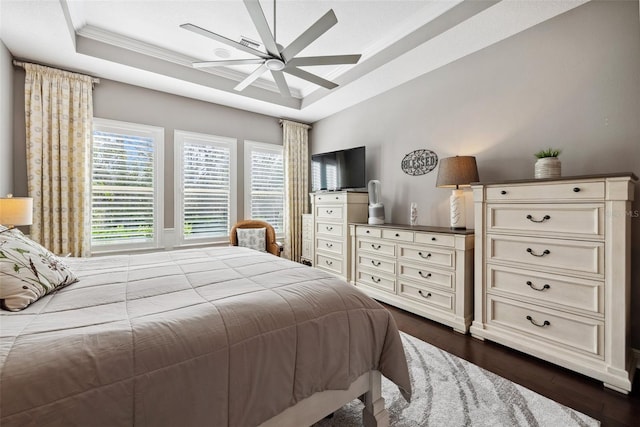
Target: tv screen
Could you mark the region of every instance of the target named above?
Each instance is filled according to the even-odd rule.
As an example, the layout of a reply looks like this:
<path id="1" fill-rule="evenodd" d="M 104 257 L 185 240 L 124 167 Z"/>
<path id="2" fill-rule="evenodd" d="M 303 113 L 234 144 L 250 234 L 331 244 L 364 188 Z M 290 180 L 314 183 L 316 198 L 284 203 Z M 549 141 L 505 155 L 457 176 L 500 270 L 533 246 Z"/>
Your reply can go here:
<path id="1" fill-rule="evenodd" d="M 312 191 L 353 189 L 366 187 L 365 166 L 365 146 L 312 155 Z"/>

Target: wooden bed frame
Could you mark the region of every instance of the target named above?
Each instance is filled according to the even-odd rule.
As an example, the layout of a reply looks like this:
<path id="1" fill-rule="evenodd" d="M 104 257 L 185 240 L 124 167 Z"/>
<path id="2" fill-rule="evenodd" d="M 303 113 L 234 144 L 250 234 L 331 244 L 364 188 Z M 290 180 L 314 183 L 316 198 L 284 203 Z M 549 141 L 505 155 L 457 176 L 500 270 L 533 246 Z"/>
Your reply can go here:
<path id="1" fill-rule="evenodd" d="M 387 427 L 389 423 L 389 417 L 381 393 L 381 375 L 379 371 L 373 370 L 363 374 L 353 382 L 347 390 L 331 390 L 319 392 L 301 401 L 260 425 L 262 427 L 301 426 L 309 426 L 331 414 L 346 404 L 357 398 L 361 399 L 365 405 L 363 412 L 363 426 L 368 427 Z"/>

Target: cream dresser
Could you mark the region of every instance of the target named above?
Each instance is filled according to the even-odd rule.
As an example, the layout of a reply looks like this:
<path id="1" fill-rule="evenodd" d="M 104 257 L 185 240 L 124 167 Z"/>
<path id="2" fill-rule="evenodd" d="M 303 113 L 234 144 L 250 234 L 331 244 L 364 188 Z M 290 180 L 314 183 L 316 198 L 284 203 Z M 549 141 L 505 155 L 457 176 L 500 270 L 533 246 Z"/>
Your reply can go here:
<path id="1" fill-rule="evenodd" d="M 472 185 L 474 197 L 476 230 L 474 320 L 470 330 L 474 337 L 495 341 L 603 381 L 605 386 L 624 393 L 630 391 L 634 365 L 629 343 L 630 285 L 630 257 L 631 221 L 629 216 L 636 177 L 630 174 L 562 178 L 554 180 L 529 180 Z"/>
<path id="2" fill-rule="evenodd" d="M 314 235 L 313 231 L 314 229 L 313 218 L 313 214 L 302 214 L 302 246 L 301 257 L 300 261 L 301 263 L 313 266 L 313 255 Z"/>
<path id="3" fill-rule="evenodd" d="M 473 230 L 452 230 L 448 228 L 386 224 L 382 225 L 350 224 L 350 230 L 353 249 L 352 272 L 352 282 L 373 298 L 453 327 L 457 332 L 466 333 L 472 320 L 473 256 L 474 237 Z"/>
<path id="4" fill-rule="evenodd" d="M 314 245 L 313 250 L 313 266 L 330 272 L 350 281 L 350 242 L 348 238 L 348 223 L 366 221 L 368 217 L 368 193 L 344 191 L 342 192 L 331 192 L 315 193 L 311 195 L 313 222 Z"/>

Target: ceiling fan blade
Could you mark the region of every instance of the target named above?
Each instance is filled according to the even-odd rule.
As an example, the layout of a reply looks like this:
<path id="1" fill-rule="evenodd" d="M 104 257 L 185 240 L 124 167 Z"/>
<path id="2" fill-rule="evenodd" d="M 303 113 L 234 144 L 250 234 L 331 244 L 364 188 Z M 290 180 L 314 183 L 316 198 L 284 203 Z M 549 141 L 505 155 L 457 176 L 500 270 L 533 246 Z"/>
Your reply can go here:
<path id="1" fill-rule="evenodd" d="M 265 59 L 270 58 L 270 55 L 266 54 L 265 53 L 241 44 L 218 34 L 212 32 L 205 29 L 189 23 L 180 25 L 181 29 L 182 28 L 195 33 L 226 44 L 230 46 L 243 51 L 259 57 Z"/>
<path id="2" fill-rule="evenodd" d="M 356 64 L 361 57 L 360 53 L 355 55 L 345 55 L 327 56 L 305 57 L 298 57 L 294 58 L 287 62 L 287 65 L 290 65 L 294 67 L 305 66 L 327 65 L 350 64 Z"/>
<path id="3" fill-rule="evenodd" d="M 271 70 L 271 73 L 274 78 L 277 85 L 279 89 L 280 93 L 283 97 L 291 97 L 291 94 L 288 85 L 282 72 L 282 71 Z"/>
<path id="4" fill-rule="evenodd" d="M 227 60 L 211 61 L 193 62 L 192 65 L 195 68 L 204 68 L 221 66 L 238 65 L 243 65 L 260 64 L 264 63 L 265 59 L 239 59 L 237 60 Z"/>
<path id="5" fill-rule="evenodd" d="M 263 64 L 259 67 L 247 77 L 236 86 L 235 85 L 234 90 L 239 91 L 243 90 L 252 83 L 256 80 L 267 70 L 267 65 Z"/>
<path id="6" fill-rule="evenodd" d="M 297 54 L 323 34 L 338 22 L 334 12 L 330 8 L 330 10 L 299 36 L 282 51 L 282 57 L 285 61 L 285 62 L 290 60 Z"/>
<path id="7" fill-rule="evenodd" d="M 264 45 L 268 53 L 273 56 L 279 58 L 280 54 L 275 41 L 258 0 L 244 0 L 244 3 L 255 26 Z"/>
<path id="8" fill-rule="evenodd" d="M 292 67 L 290 68 L 286 68 L 282 71 L 308 81 L 320 86 L 324 87 L 328 89 L 333 89 L 339 85 L 313 74 L 297 68 Z"/>

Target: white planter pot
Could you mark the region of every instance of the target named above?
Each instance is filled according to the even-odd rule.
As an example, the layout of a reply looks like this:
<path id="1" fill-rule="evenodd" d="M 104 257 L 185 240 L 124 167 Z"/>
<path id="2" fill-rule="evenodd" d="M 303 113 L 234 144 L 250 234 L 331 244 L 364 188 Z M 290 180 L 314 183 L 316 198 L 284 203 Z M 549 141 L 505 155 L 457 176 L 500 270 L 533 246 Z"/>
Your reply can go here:
<path id="1" fill-rule="evenodd" d="M 561 177 L 561 164 L 560 160 L 556 157 L 547 157 L 538 159 L 535 164 L 535 179 L 548 178 L 556 178 Z"/>

